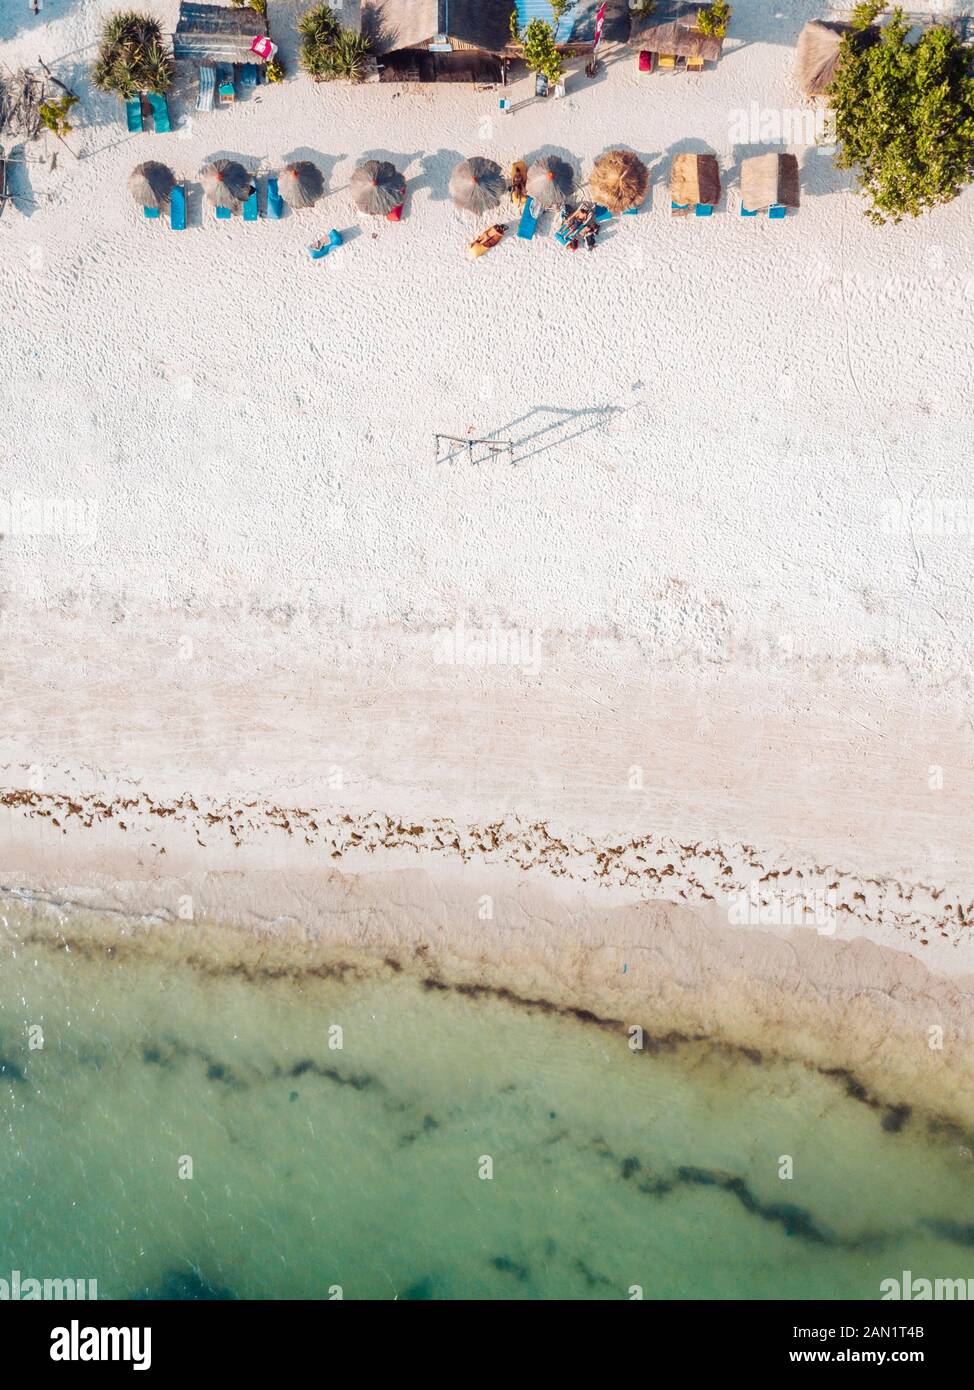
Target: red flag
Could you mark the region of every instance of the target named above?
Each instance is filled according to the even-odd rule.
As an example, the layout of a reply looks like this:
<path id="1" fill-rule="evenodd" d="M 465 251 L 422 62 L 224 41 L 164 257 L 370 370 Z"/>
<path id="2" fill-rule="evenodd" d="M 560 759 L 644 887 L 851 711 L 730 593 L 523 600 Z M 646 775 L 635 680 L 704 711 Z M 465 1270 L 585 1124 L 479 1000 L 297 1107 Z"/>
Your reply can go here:
<path id="1" fill-rule="evenodd" d="M 604 24 L 607 0 L 604 0 L 596 14 L 593 49 L 598 47 L 601 40 Z"/>

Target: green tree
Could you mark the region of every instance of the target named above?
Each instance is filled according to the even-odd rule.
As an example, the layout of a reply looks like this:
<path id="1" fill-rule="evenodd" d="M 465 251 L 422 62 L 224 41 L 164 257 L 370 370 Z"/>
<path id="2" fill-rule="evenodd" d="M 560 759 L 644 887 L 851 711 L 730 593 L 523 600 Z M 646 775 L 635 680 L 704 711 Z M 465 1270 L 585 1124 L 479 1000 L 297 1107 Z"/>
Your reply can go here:
<path id="1" fill-rule="evenodd" d="M 869 28 L 887 7 L 886 0 L 861 0 L 853 8 L 850 21 L 854 29 L 862 31 Z"/>
<path id="2" fill-rule="evenodd" d="M 365 73 L 365 60 L 370 51 L 370 42 L 367 36 L 355 30 L 342 28 L 328 4 L 320 4 L 305 12 L 297 24 L 301 37 L 300 65 L 316 81 L 342 79 L 360 81 Z"/>
<path id="3" fill-rule="evenodd" d="M 545 21 L 539 18 L 530 20 L 523 32 L 517 33 L 516 10 L 512 15 L 511 28 L 521 45 L 525 63 L 530 71 L 541 74 L 553 85 L 557 84 L 563 76 L 563 63 L 562 56 L 555 44 L 554 31 Z"/>
<path id="4" fill-rule="evenodd" d="M 103 28 L 98 54 L 92 69 L 92 81 L 99 90 L 114 93 L 125 100 L 143 91 L 166 93 L 171 86 L 174 78 L 174 59 L 164 48 L 160 23 L 150 16 L 133 12 L 119 12 L 110 17 Z"/>
<path id="5" fill-rule="evenodd" d="M 59 99 L 53 99 L 43 102 L 39 108 L 39 114 L 42 125 L 61 140 L 74 129 L 67 119 L 68 114 L 79 99 L 76 95 L 67 95 Z"/>
<path id="6" fill-rule="evenodd" d="M 714 0 L 710 6 L 698 12 L 696 23 L 701 32 L 710 37 L 723 39 L 726 35 L 733 10 L 727 0 Z"/>
<path id="7" fill-rule="evenodd" d="M 834 160 L 838 168 L 857 170 L 859 189 L 871 202 L 865 213 L 874 223 L 897 222 L 953 200 L 974 176 L 974 87 L 969 53 L 952 31 L 940 25 L 927 28 L 912 44 L 908 38 L 910 26 L 898 7 L 876 43 L 864 48 L 854 32 L 843 39 L 839 67 L 828 92 L 839 148 Z"/>

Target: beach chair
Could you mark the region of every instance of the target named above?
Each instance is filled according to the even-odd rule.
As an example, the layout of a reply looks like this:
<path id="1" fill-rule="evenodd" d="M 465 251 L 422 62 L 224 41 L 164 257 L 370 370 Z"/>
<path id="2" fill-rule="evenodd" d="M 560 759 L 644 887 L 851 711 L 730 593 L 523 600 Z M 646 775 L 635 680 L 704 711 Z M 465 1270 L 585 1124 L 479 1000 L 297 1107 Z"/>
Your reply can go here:
<path id="1" fill-rule="evenodd" d="M 232 209 L 225 207 L 215 207 L 215 216 L 217 220 L 230 220 L 232 216 Z"/>
<path id="2" fill-rule="evenodd" d="M 243 218 L 244 222 L 254 222 L 258 221 L 259 215 L 258 192 L 258 188 L 256 180 L 252 192 L 243 205 Z"/>
<path id="3" fill-rule="evenodd" d="M 401 203 L 389 211 L 386 215 L 386 220 L 397 223 L 401 221 L 404 208 L 404 203 Z"/>
<path id="4" fill-rule="evenodd" d="M 533 199 L 528 198 L 523 208 L 518 227 L 517 236 L 522 239 L 531 240 L 534 236 L 542 210 L 538 208 Z"/>
<path id="5" fill-rule="evenodd" d="M 703 70 L 705 65 L 703 57 L 688 56 L 686 60 L 686 70 L 689 72 L 698 72 Z"/>
<path id="6" fill-rule="evenodd" d="M 689 214 L 691 204 L 687 203 L 679 203 L 671 199 L 671 216 L 684 216 Z"/>
<path id="7" fill-rule="evenodd" d="M 612 214 L 609 209 L 601 205 L 596 204 L 594 211 L 594 220 L 597 225 L 602 225 L 612 220 Z"/>
<path id="8" fill-rule="evenodd" d="M 713 211 L 713 204 L 708 204 L 699 203 L 695 205 L 695 217 L 708 217 L 712 215 Z"/>
<path id="9" fill-rule="evenodd" d="M 127 129 L 129 133 L 138 133 L 143 131 L 143 120 L 141 95 L 136 95 L 126 100 L 125 105 Z"/>
<path id="10" fill-rule="evenodd" d="M 675 70 L 677 66 L 677 60 L 676 55 L 670 54 L 660 54 L 658 57 L 658 66 L 660 70 Z"/>
<path id="11" fill-rule="evenodd" d="M 176 184 L 172 190 L 170 196 L 170 224 L 172 231 L 186 230 L 187 218 L 186 194 L 184 185 Z"/>
<path id="12" fill-rule="evenodd" d="M 279 193 L 277 176 L 270 176 L 267 181 L 267 216 L 272 220 L 280 220 L 283 214 L 284 202 Z"/>
<path id="13" fill-rule="evenodd" d="M 742 204 L 740 208 L 740 215 L 743 217 L 758 217 L 758 210 L 750 211 Z"/>
<path id="14" fill-rule="evenodd" d="M 654 56 L 652 52 L 643 50 L 639 52 L 638 59 L 638 71 L 651 73 L 654 67 L 653 58 Z"/>
<path id="15" fill-rule="evenodd" d="M 168 105 L 164 95 L 157 93 L 148 93 L 147 98 L 152 111 L 154 125 L 156 133 L 171 133 L 172 129 Z"/>
<path id="16" fill-rule="evenodd" d="M 335 229 L 331 229 L 326 240 L 308 248 L 311 259 L 316 260 L 323 258 L 329 254 L 331 250 L 342 244 L 342 238 L 340 233 Z"/>
<path id="17" fill-rule="evenodd" d="M 258 65 L 249 63 L 241 66 L 239 79 L 241 87 L 249 89 L 256 87 L 258 82 Z"/>
<path id="18" fill-rule="evenodd" d="M 148 220 L 157 220 L 160 216 L 160 210 L 156 207 L 145 206 L 143 210 L 145 218 Z"/>
<path id="19" fill-rule="evenodd" d="M 233 80 L 234 74 L 232 65 L 222 63 L 217 65 L 216 74 L 218 100 L 221 105 L 232 104 L 236 98 L 236 93 Z"/>
<path id="20" fill-rule="evenodd" d="M 199 69 L 199 91 L 195 109 L 202 111 L 210 111 L 214 110 L 216 76 L 215 69 L 209 65 L 202 65 Z"/>
<path id="21" fill-rule="evenodd" d="M 769 219 L 778 220 L 785 218 L 788 209 L 783 205 L 776 204 L 770 206 L 768 210 L 768 215 Z"/>

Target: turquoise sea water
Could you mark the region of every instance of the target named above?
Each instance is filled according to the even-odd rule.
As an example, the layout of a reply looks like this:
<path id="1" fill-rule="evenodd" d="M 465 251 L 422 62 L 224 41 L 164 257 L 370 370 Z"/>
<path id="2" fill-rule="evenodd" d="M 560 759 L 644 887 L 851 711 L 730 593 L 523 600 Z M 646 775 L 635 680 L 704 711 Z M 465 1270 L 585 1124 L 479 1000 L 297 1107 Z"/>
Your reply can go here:
<path id="1" fill-rule="evenodd" d="M 7 936 L 0 964 L 0 1276 L 97 1279 L 100 1297 L 327 1298 L 340 1288 L 345 1298 L 628 1298 L 636 1285 L 646 1298 L 879 1297 L 881 1280 L 909 1268 L 917 1277 L 974 1277 L 974 1163 L 962 1134 L 932 1130 L 918 1112 L 884 1110 L 850 1094 L 846 1079 L 696 1044 L 632 1051 L 624 1032 L 491 997 L 468 997 L 389 972 L 372 979 L 236 973 L 231 959 L 216 969 L 171 960 L 54 950 Z M 786 1155 L 795 1176 L 779 1177 Z"/>

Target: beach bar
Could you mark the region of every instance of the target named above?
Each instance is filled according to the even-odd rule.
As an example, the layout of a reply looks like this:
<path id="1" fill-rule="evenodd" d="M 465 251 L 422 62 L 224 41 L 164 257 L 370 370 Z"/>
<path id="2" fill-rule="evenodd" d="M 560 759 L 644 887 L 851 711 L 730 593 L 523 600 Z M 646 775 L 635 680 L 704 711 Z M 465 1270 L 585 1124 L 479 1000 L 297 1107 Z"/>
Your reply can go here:
<path id="1" fill-rule="evenodd" d="M 362 7 L 361 29 L 369 38 L 378 61 L 378 80 L 390 82 L 464 82 L 491 83 L 501 81 L 504 53 L 510 37 L 511 0 L 377 0 Z"/>
<path id="2" fill-rule="evenodd" d="M 641 17 L 634 13 L 630 21 L 629 46 L 639 51 L 641 71 L 702 71 L 706 62 L 716 62 L 721 55 L 723 40 L 703 33 L 697 26 L 697 16 L 707 5 L 660 0 L 650 13 Z"/>
<path id="3" fill-rule="evenodd" d="M 182 0 L 176 29 L 173 35 L 174 58 L 205 64 L 255 64 L 264 61 L 250 48 L 254 38 L 268 36 L 267 20 L 250 7 L 235 8 Z"/>

